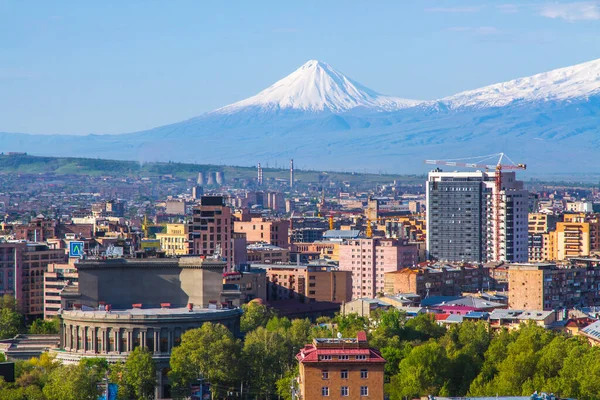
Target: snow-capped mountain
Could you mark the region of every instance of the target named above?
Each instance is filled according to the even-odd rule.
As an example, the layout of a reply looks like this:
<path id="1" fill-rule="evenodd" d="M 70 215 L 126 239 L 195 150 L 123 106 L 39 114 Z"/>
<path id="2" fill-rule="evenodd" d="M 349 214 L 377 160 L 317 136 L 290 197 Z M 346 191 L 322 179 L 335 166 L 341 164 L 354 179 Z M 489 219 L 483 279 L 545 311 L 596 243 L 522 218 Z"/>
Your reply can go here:
<path id="1" fill-rule="evenodd" d="M 21 151 L 42 155 L 95 157 L 147 161 L 176 161 L 212 164 L 254 165 L 258 162 L 284 165 L 291 157 L 308 168 L 321 169 L 382 171 L 404 173 L 425 173 L 429 168 L 421 163 L 425 159 L 457 158 L 504 152 L 517 162 L 528 164 L 528 173 L 535 175 L 543 173 L 600 171 L 600 75 L 600 59 L 594 61 L 468 91 L 439 100 L 422 102 L 381 95 L 348 78 L 325 63 L 310 61 L 291 74 L 254 96 L 188 120 L 140 132 L 117 135 L 53 136 L 0 133 L 0 152 Z"/>
<path id="2" fill-rule="evenodd" d="M 382 95 L 347 77 L 326 63 L 315 60 L 310 60 L 295 71 L 254 96 L 227 106 L 218 109 L 213 112 L 218 114 L 233 113 L 246 108 L 256 108 L 270 110 L 283 110 L 288 109 L 312 112 L 318 112 L 329 111 L 335 113 L 343 112 L 360 107 L 377 111 L 392 111 L 414 106 L 420 103 L 419 101 L 405 99 Z"/>
<path id="3" fill-rule="evenodd" d="M 438 101 L 452 109 L 463 107 L 473 107 L 477 108 L 490 107 L 501 107 L 518 102 L 563 101 L 579 98 L 586 98 L 600 93 L 600 59 L 572 66 L 488 86 L 473 90 L 465 91 L 449 97 L 444 98 Z"/>

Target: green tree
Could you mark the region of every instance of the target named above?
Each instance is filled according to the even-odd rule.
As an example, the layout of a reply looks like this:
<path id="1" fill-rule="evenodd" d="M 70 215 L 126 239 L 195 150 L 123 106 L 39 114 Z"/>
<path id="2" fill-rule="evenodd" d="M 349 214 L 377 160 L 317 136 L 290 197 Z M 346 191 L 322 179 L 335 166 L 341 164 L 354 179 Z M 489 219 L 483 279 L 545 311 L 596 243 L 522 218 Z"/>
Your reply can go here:
<path id="1" fill-rule="evenodd" d="M 34 334 L 58 334 L 60 329 L 60 320 L 57 318 L 53 318 L 49 320 L 37 319 L 31 324 L 29 328 L 29 333 Z"/>
<path id="2" fill-rule="evenodd" d="M 420 314 L 415 317 L 408 320 L 405 324 L 405 328 L 404 335 L 407 340 L 415 340 L 426 341 L 432 338 L 437 339 L 443 336 L 447 328 L 438 325 L 433 314 L 426 313 L 424 314 Z"/>
<path id="3" fill-rule="evenodd" d="M 337 329 L 344 337 L 349 338 L 355 337 L 359 331 L 363 331 L 367 332 L 370 327 L 370 320 L 366 317 L 360 316 L 356 313 L 350 313 L 346 315 L 338 314 L 334 319 L 334 321 L 337 325 Z"/>
<path id="4" fill-rule="evenodd" d="M 201 378 L 209 380 L 213 388 L 212 392 L 216 396 L 223 388 L 234 384 L 239 373 L 239 363 L 241 351 L 241 344 L 226 327 L 220 324 L 206 323 L 199 328 L 187 331 L 182 336 L 181 344 L 172 351 L 170 363 L 171 369 L 169 376 L 173 383 L 175 391 L 182 394 L 189 394 L 189 385 Z"/>
<path id="5" fill-rule="evenodd" d="M 7 307 L 0 310 L 0 339 L 12 338 L 19 333 L 19 326 L 20 328 L 22 318 L 18 313 L 10 308 Z"/>
<path id="6" fill-rule="evenodd" d="M 135 399 L 140 400 L 153 399 L 155 388 L 157 381 L 156 370 L 156 366 L 152 358 L 152 355 L 149 350 L 145 348 L 137 347 L 134 351 L 129 354 L 124 364 L 123 379 L 124 384 L 130 387 Z"/>
<path id="7" fill-rule="evenodd" d="M 97 400 L 99 393 L 97 386 L 99 376 L 84 365 L 65 365 L 55 369 L 50 374 L 47 382 L 43 389 L 43 393 L 48 399 L 57 400 Z"/>
<path id="8" fill-rule="evenodd" d="M 243 314 L 240 321 L 240 328 L 242 332 L 249 332 L 259 327 L 260 326 L 265 327 L 273 315 L 274 317 L 274 312 L 270 308 L 263 304 L 256 302 L 252 302 L 242 305 Z"/>
<path id="9" fill-rule="evenodd" d="M 277 392 L 276 385 L 277 380 L 282 378 L 292 367 L 290 360 L 290 344 L 284 332 L 277 331 L 273 332 L 261 327 L 247 334 L 242 352 L 245 366 L 248 386 L 255 393 L 260 393 L 259 398 L 270 398 L 270 396 Z"/>
<path id="10" fill-rule="evenodd" d="M 447 383 L 446 374 L 449 361 L 442 346 L 434 341 L 431 341 L 416 347 L 399 363 L 399 372 L 391 378 L 391 382 L 387 386 L 388 391 L 392 400 L 401 400 L 405 397 L 417 397 L 427 395 L 446 395 L 445 390 Z"/>

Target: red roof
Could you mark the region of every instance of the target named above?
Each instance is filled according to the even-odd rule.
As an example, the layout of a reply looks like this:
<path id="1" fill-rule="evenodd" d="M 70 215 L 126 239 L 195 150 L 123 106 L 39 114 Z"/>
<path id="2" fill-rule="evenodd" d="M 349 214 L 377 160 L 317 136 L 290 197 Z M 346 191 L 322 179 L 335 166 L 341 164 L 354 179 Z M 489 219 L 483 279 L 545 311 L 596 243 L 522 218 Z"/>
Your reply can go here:
<path id="1" fill-rule="evenodd" d="M 360 342 L 366 342 L 367 340 L 366 332 L 362 331 L 361 331 L 357 333 L 357 340 Z"/>
<path id="2" fill-rule="evenodd" d="M 355 349 L 333 348 L 324 348 L 326 349 L 317 348 L 313 345 L 306 345 L 296 356 L 297 360 L 302 363 L 385 363 L 386 361 L 377 350 L 371 348 Z M 319 356 L 338 356 L 341 355 L 346 355 L 350 356 L 363 355 L 367 356 L 365 360 L 353 358 L 346 360 L 330 359 L 332 360 L 324 360 Z"/>
<path id="3" fill-rule="evenodd" d="M 448 318 L 450 314 L 444 313 L 437 313 L 439 314 L 434 314 L 435 320 L 438 321 L 443 321 L 447 319 Z"/>

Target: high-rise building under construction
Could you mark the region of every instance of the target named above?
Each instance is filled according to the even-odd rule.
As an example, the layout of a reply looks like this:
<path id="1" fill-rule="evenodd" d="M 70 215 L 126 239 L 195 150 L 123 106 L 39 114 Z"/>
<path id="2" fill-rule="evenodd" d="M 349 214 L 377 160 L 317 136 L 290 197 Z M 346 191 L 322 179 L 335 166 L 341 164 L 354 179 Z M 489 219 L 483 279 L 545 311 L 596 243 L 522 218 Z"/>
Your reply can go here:
<path id="1" fill-rule="evenodd" d="M 524 262 L 528 261 L 528 193 L 523 187 L 523 182 L 516 180 L 515 172 L 492 171 L 458 172 L 444 172 L 436 170 L 429 173 L 426 190 L 427 196 L 427 250 L 430 258 L 439 260 L 480 262 L 491 261 Z M 496 173 L 501 173 L 501 188 L 498 194 Z"/>

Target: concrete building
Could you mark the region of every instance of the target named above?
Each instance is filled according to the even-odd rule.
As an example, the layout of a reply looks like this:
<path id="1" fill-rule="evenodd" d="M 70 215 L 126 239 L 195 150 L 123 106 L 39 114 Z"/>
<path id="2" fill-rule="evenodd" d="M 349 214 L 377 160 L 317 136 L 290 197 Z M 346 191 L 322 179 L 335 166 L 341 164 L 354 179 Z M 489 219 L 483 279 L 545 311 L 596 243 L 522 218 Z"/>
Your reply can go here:
<path id="1" fill-rule="evenodd" d="M 185 255 L 189 254 L 189 228 L 187 224 L 167 224 L 166 229 L 166 233 L 159 233 L 155 234 L 156 238 L 160 241 L 160 246 L 166 255 Z"/>
<path id="2" fill-rule="evenodd" d="M 590 255 L 592 250 L 596 250 L 600 248 L 600 222 L 596 217 L 591 218 L 584 213 L 575 213 L 573 214 L 564 214 L 563 221 L 556 224 L 556 230 L 553 234 L 555 235 L 555 259 L 561 261 L 576 257 L 584 257 Z"/>
<path id="3" fill-rule="evenodd" d="M 65 264 L 49 264 L 47 270 L 44 274 L 44 318 L 49 319 L 57 316 L 61 307 L 61 293 L 68 285 L 78 286 L 79 276 L 74 261 L 77 259 L 71 259 L 72 262 Z"/>
<path id="4" fill-rule="evenodd" d="M 57 225 L 55 220 L 49 219 L 41 214 L 34 218 L 27 224 L 14 226 L 13 230 L 17 240 L 23 240 L 31 242 L 43 242 L 56 237 L 56 231 Z"/>
<path id="5" fill-rule="evenodd" d="M 528 234 L 527 224 L 528 204 L 528 192 L 523 189 L 523 182 L 516 180 L 515 172 L 502 172 L 502 188 L 499 194 L 496 193 L 495 182 L 496 172 L 442 172 L 438 170 L 429 173 L 426 190 L 427 200 L 427 249 L 430 258 L 447 261 L 485 262 L 490 261 L 525 262 L 528 258 L 527 244 Z"/>
<path id="6" fill-rule="evenodd" d="M 352 274 L 332 266 L 315 264 L 316 265 L 281 265 L 253 264 L 252 268 L 260 268 L 265 270 L 268 282 L 267 301 L 289 300 L 293 299 L 302 302 L 330 302 L 341 303 L 352 299 Z"/>
<path id="7" fill-rule="evenodd" d="M 176 199 L 174 200 L 167 200 L 165 204 L 166 208 L 165 212 L 169 215 L 178 215 L 182 216 L 186 214 L 186 203 L 184 200 Z"/>
<path id="8" fill-rule="evenodd" d="M 352 272 L 352 298 L 372 297 L 384 292 L 384 273 L 395 271 L 415 265 L 418 257 L 417 247 L 402 240 L 382 238 L 367 238 L 350 240 L 340 245 L 340 256 L 339 269 Z"/>
<path id="9" fill-rule="evenodd" d="M 357 338 L 315 338 L 312 344 L 307 345 L 295 356 L 299 363 L 299 390 L 296 394 L 298 399 L 305 400 L 324 398 L 340 399 L 344 398 L 357 399 L 384 399 L 384 368 L 386 361 L 376 349 L 369 347 L 365 332 L 358 332 Z"/>
<path id="10" fill-rule="evenodd" d="M 270 220 L 259 217 L 254 217 L 249 221 L 234 221 L 234 232 L 246 233 L 246 239 L 248 243 L 254 243 L 265 242 L 285 249 L 289 248 L 288 232 L 289 228 L 289 221 L 285 220 Z"/>
<path id="11" fill-rule="evenodd" d="M 560 268 L 553 264 L 515 264 L 508 267 L 509 280 L 509 305 L 510 309 L 533 310 L 554 310 L 558 309 L 600 305 L 600 269 L 594 268 Z"/>
<path id="12" fill-rule="evenodd" d="M 247 245 L 247 262 L 251 264 L 257 263 L 260 264 L 275 264 L 288 263 L 290 250 L 264 243 L 255 243 L 253 244 Z"/>
<path id="13" fill-rule="evenodd" d="M 53 248 L 44 243 L 9 242 L 0 244 L 0 295 L 7 294 L 14 296 L 22 313 L 33 318 L 42 317 L 44 313 L 44 275 L 50 263 L 63 263 L 65 259 L 65 250 Z"/>
<path id="14" fill-rule="evenodd" d="M 399 271 L 388 272 L 384 274 L 384 294 L 393 295 L 400 293 L 413 293 L 418 295 L 422 298 L 433 296 L 457 296 L 464 292 L 476 292 L 487 288 L 487 282 L 489 278 L 486 274 L 487 271 L 480 265 L 468 265 L 439 265 L 411 268 L 405 268 Z"/>
<path id="15" fill-rule="evenodd" d="M 200 205 L 194 206 L 192 219 L 189 225 L 189 250 L 190 254 L 209 256 L 214 255 L 218 253 L 218 256 L 226 261 L 227 270 L 231 270 L 233 256 L 232 241 L 233 225 L 231 211 L 230 207 L 226 206 L 224 197 L 220 196 L 202 196 Z"/>

